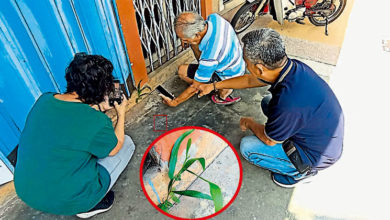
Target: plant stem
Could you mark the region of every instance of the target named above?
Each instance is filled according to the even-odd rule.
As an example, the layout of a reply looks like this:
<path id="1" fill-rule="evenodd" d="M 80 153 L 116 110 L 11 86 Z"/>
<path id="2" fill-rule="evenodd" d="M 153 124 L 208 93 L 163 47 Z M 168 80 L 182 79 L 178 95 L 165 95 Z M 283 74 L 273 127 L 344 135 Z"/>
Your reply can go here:
<path id="1" fill-rule="evenodd" d="M 176 181 L 174 180 L 173 179 L 172 186 L 170 189 L 169 188 L 167 199 L 168 199 L 170 194 L 172 190 L 172 188 L 173 186 Z M 176 178 L 176 177 L 177 176 L 173 177 Z"/>
<path id="2" fill-rule="evenodd" d="M 209 181 L 203 178 L 197 174 L 193 172 L 192 171 L 187 169 L 186 171 L 187 171 L 192 174 L 207 182 L 209 182 Z"/>

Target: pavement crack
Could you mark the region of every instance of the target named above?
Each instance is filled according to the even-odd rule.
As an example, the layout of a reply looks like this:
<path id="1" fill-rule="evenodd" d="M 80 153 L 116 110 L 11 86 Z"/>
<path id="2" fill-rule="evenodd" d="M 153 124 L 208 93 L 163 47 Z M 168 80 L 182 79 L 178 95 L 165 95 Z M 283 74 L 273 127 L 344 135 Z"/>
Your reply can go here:
<path id="1" fill-rule="evenodd" d="M 209 106 L 209 102 L 207 102 L 208 103 L 204 103 L 206 104 L 201 107 L 202 108 L 197 109 L 199 110 L 195 112 L 192 116 L 188 118 L 188 121 L 192 121 L 193 118 L 197 116 L 199 112 L 201 112 L 208 104 Z"/>

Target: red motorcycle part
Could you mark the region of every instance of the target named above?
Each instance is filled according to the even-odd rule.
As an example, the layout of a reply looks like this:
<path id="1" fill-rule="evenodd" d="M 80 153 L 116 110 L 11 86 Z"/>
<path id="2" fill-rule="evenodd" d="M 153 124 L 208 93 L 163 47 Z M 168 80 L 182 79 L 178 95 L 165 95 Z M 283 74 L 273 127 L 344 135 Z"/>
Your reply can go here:
<path id="1" fill-rule="evenodd" d="M 269 11 L 269 3 L 266 4 L 268 5 L 265 5 L 263 10 L 261 11 L 264 13 L 268 13 Z"/>
<path id="2" fill-rule="evenodd" d="M 303 5 L 303 2 L 305 6 L 308 10 L 309 9 L 315 5 L 316 3 L 317 5 L 318 0 L 295 0 L 295 4 L 298 5 Z"/>

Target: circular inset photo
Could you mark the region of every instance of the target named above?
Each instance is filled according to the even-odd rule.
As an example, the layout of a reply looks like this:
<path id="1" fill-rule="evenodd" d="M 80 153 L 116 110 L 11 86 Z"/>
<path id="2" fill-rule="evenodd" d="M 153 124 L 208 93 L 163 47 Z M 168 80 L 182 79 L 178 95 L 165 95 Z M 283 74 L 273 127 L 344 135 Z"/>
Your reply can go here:
<path id="1" fill-rule="evenodd" d="M 163 134 L 154 141 L 147 149 L 141 163 L 140 174 L 141 185 L 146 196 L 150 203 L 161 212 L 170 217 L 177 219 L 205 219 L 213 217 L 225 210 L 233 201 L 240 190 L 242 178 L 242 167 L 237 153 L 229 141 L 228 141 L 221 135 L 212 130 L 201 127 L 180 127 Z"/>

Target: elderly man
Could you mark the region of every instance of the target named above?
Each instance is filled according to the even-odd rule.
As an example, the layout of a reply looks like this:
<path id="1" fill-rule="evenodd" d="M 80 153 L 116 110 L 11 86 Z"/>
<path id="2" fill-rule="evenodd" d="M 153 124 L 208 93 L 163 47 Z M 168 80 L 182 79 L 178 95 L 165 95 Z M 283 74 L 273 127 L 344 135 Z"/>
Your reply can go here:
<path id="1" fill-rule="evenodd" d="M 300 61 L 288 58 L 280 35 L 272 29 L 259 29 L 245 35 L 242 40 L 244 44 L 244 59 L 251 74 L 220 82 L 215 83 L 215 85 L 206 84 L 198 86 L 201 91 L 200 96 L 207 94 L 215 88 L 220 89 L 232 88 L 237 89 L 271 85 L 269 90 L 271 94 L 265 97 L 262 102 L 262 110 L 268 119 L 265 125 L 256 122 L 251 118 L 243 117 L 240 121 L 241 130 L 251 130 L 255 136 L 247 136 L 242 139 L 240 149 L 243 157 L 255 165 L 268 169 L 272 172 L 272 180 L 281 187 L 292 187 L 299 183 L 308 182 L 308 177 L 314 176 L 317 172 L 334 164 L 340 157 L 342 152 L 344 131 L 344 121 L 342 109 L 335 95 L 325 81 L 320 78 L 310 67 Z"/>
<path id="2" fill-rule="evenodd" d="M 245 71 L 245 63 L 243 59 L 241 46 L 237 37 L 231 25 L 225 20 L 217 14 L 211 14 L 206 21 L 198 14 L 191 12 L 183 12 L 174 20 L 176 34 L 181 40 L 183 46 L 190 45 L 199 64 L 180 65 L 178 72 L 179 77 L 186 82 L 193 85 L 186 89 L 183 93 L 176 98 L 172 100 L 162 95 L 165 104 L 174 107 L 185 101 L 198 92 L 197 87 L 201 84 L 225 80 L 243 75 Z M 221 89 L 210 98 L 215 103 L 225 105 L 232 104 L 239 101 L 241 97 L 231 97 L 232 89 Z"/>

